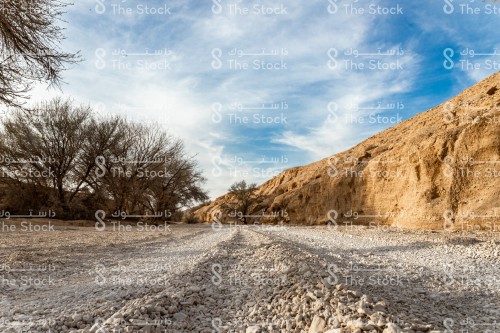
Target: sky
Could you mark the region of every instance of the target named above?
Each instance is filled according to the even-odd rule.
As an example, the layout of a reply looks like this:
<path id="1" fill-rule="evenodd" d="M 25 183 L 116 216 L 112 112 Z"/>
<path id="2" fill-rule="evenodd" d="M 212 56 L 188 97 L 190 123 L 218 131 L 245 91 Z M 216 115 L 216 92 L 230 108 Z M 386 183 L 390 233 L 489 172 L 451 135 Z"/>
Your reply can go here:
<path id="1" fill-rule="evenodd" d="M 345 150 L 383 130 L 445 101 L 470 86 L 500 69 L 500 4 L 489 0 L 376 1 L 362 0 L 262 0 L 258 1 L 238 0 L 76 0 L 64 15 L 65 39 L 60 47 L 66 51 L 80 52 L 84 60 L 63 73 L 64 82 L 59 91 L 41 83 L 32 91 L 30 103 L 62 94 L 92 107 L 101 114 L 119 114 L 133 121 L 157 123 L 185 142 L 187 152 L 196 158 L 207 180 L 205 187 L 212 199 L 225 193 L 232 183 L 241 180 L 260 184 L 288 168 L 307 164 Z"/>

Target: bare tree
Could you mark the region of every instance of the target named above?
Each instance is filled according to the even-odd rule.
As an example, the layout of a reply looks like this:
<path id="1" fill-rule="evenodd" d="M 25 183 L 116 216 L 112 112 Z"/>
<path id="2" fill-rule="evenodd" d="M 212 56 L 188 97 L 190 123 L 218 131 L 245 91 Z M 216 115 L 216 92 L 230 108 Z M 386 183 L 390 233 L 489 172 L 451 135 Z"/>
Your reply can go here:
<path id="1" fill-rule="evenodd" d="M 83 130 L 85 134 L 81 144 L 81 154 L 79 154 L 75 166 L 73 183 L 77 184 L 70 196 L 70 202 L 82 190 L 95 193 L 102 194 L 102 183 L 99 179 L 97 171 L 100 166 L 101 158 L 108 152 L 123 144 L 126 134 L 127 125 L 125 121 L 118 117 L 113 117 L 109 119 L 97 119 L 92 117 L 85 124 Z"/>
<path id="2" fill-rule="evenodd" d="M 257 193 L 257 184 L 253 183 L 248 185 L 245 180 L 241 180 L 243 181 L 236 182 L 228 189 L 228 193 L 231 198 L 228 203 L 225 203 L 222 208 L 226 213 L 231 213 L 235 216 L 239 218 L 246 225 L 248 221 L 248 215 L 252 206 L 258 203 L 262 197 Z"/>
<path id="3" fill-rule="evenodd" d="M 194 159 L 185 155 L 183 142 L 169 135 L 159 127 L 132 123 L 118 117 L 97 119 L 89 107 L 76 106 L 69 100 L 55 99 L 41 104 L 30 110 L 18 108 L 4 121 L 0 134 L 0 170 L 3 175 L 3 183 L 13 190 L 17 186 L 37 194 L 36 198 L 49 197 L 49 207 L 60 210 L 63 216 L 72 217 L 76 206 L 83 216 L 88 216 L 88 209 L 98 202 L 103 209 L 115 211 L 119 210 L 128 214 L 148 214 L 168 210 L 172 212 L 195 201 L 206 200 L 207 196 L 200 186 L 204 180 Z"/>
<path id="4" fill-rule="evenodd" d="M 82 148 L 88 138 L 86 125 L 90 119 L 91 113 L 89 108 L 81 107 L 74 107 L 70 101 L 57 98 L 51 101 L 42 103 L 30 111 L 19 109 L 9 118 L 4 123 L 4 131 L 0 134 L 3 142 L 0 150 L 4 158 L 2 166 L 6 174 L 17 181 L 30 182 L 43 187 L 49 187 L 55 190 L 59 205 L 66 214 L 69 210 L 69 203 L 81 189 L 77 180 L 77 165 L 82 159 Z"/>
<path id="5" fill-rule="evenodd" d="M 156 176 L 163 161 L 164 155 L 170 144 L 169 136 L 158 128 L 150 127 L 140 124 L 130 124 L 126 123 L 121 129 L 124 134 L 122 141 L 112 147 L 105 155 L 103 160 L 106 172 L 102 177 L 102 181 L 105 187 L 105 191 L 112 197 L 115 206 L 114 210 L 133 212 L 131 211 L 144 213 L 144 207 L 148 206 L 147 202 L 150 195 L 150 188 L 156 181 Z"/>
<path id="6" fill-rule="evenodd" d="M 64 37 L 62 33 L 63 28 L 58 25 L 65 7 L 70 5 L 59 0 L 0 0 L 0 102 L 10 106 L 19 106 L 21 98 L 26 98 L 26 94 L 32 87 L 33 82 L 48 82 L 52 85 L 58 86 L 61 80 L 61 73 L 67 66 L 80 60 L 79 53 L 68 53 L 60 51 L 60 44 Z"/>
<path id="7" fill-rule="evenodd" d="M 164 170 L 167 170 L 165 177 L 160 178 L 156 185 L 152 188 L 155 193 L 155 197 L 158 198 L 157 207 L 158 211 L 174 211 L 182 207 L 190 206 L 194 202 L 205 201 L 209 198 L 206 193 L 200 186 L 205 180 L 200 171 L 197 170 L 197 163 L 194 157 L 189 157 L 185 155 L 183 142 L 177 141 L 169 153 L 169 157 L 165 159 Z"/>
<path id="8" fill-rule="evenodd" d="M 144 214 L 148 212 L 153 213 L 169 211 L 174 211 L 195 201 L 206 200 L 207 196 L 200 186 L 204 179 L 196 168 L 197 164 L 194 159 L 185 156 L 183 142 L 168 135 L 157 126 L 149 126 L 137 124 L 127 124 L 125 145 L 117 145 L 106 158 L 106 174 L 103 178 L 107 191 L 113 199 L 115 210 L 122 210 Z"/>

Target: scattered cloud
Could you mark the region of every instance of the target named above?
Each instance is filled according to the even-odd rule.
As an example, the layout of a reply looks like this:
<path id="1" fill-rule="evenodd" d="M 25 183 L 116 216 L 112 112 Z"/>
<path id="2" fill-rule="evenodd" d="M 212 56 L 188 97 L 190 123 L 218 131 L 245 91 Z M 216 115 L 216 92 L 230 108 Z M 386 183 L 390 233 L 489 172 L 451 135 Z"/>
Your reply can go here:
<path id="1" fill-rule="evenodd" d="M 471 71 L 444 68 L 444 49 L 450 47 L 457 53 L 468 47 L 483 51 L 498 46 L 494 33 L 500 24 L 490 16 L 484 18 L 489 24 L 477 25 L 477 17 L 444 14 L 443 4 L 403 1 L 388 5 L 384 2 L 363 0 L 348 4 L 341 1 L 244 1 L 216 0 L 200 3 L 193 0 L 163 1 L 83 0 L 70 7 L 65 17 L 67 29 L 63 48 L 81 51 L 86 60 L 66 72 L 63 93 L 105 112 L 119 113 L 138 121 L 157 121 L 185 142 L 188 151 L 196 156 L 208 181 L 206 185 L 212 197 L 223 194 L 232 182 L 242 179 L 262 183 L 282 169 L 305 164 L 346 149 L 394 123 L 370 122 L 372 116 L 407 118 L 426 109 L 419 104 L 443 101 L 470 81 L 477 81 L 497 70 L 483 68 Z M 39 85 L 32 93 L 34 101 L 62 93 Z M 402 13 L 387 14 L 371 13 L 377 6 L 388 9 L 399 7 Z M 449 79 L 437 81 L 437 77 Z"/>

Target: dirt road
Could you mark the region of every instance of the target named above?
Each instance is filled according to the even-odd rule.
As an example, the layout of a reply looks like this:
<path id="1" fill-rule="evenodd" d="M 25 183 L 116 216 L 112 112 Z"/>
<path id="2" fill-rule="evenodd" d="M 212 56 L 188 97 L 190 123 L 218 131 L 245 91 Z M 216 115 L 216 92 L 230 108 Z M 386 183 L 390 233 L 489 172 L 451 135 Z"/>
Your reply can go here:
<path id="1" fill-rule="evenodd" d="M 403 332 L 452 331 L 484 332 L 495 329 L 495 320 L 500 322 L 499 235 L 493 232 L 460 233 L 411 231 L 382 228 L 256 226 L 167 225 L 154 231 L 135 228 L 98 231 L 94 228 L 57 226 L 48 230 L 4 230 L 0 235 L 0 332 L 321 332 Z"/>

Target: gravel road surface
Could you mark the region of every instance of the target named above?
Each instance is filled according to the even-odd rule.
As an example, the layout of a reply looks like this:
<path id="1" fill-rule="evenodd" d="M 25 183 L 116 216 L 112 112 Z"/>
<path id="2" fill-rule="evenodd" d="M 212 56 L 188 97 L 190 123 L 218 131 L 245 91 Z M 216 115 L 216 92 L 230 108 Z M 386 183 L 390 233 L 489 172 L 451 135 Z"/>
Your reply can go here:
<path id="1" fill-rule="evenodd" d="M 495 232 L 437 232 L 354 226 L 330 227 L 183 225 L 166 225 L 154 231 L 137 229 L 98 231 L 94 228 L 58 226 L 50 230 L 23 230 L 19 226 L 16 230 L 4 228 L 0 235 L 0 332 L 148 332 L 386 332 L 500 332 L 500 235 Z"/>

